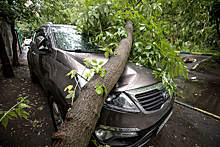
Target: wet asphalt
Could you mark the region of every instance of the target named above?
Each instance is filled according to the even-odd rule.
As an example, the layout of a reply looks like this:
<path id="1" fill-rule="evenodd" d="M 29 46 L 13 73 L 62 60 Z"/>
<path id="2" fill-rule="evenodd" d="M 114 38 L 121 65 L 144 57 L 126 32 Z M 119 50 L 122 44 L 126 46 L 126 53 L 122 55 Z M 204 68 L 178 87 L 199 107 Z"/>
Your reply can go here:
<path id="1" fill-rule="evenodd" d="M 29 96 L 30 103 L 32 108 L 27 110 L 30 114 L 28 121 L 23 119 L 10 120 L 7 130 L 0 124 L 0 147 L 30 147 L 49 146 L 51 141 L 51 136 L 54 131 L 49 107 L 48 105 L 46 96 L 39 84 L 32 83 L 29 75 L 29 71 L 27 63 L 27 46 L 25 48 L 20 56 L 19 61 L 22 65 L 15 71 L 18 78 L 10 79 L 1 79 L 0 86 L 0 93 L 1 97 L 0 102 L 0 110 L 7 110 L 12 104 L 18 96 Z M 168 146 L 189 147 L 193 146 L 200 147 L 218 147 L 220 144 L 220 121 L 212 116 L 179 104 L 175 103 L 174 107 L 175 107 L 173 114 L 160 133 L 148 142 L 144 147 L 161 147 Z M 192 80 L 187 80 L 181 77 L 176 82 L 179 89 L 183 91 L 183 98 L 177 96 L 176 100 L 201 109 L 216 115 L 220 116 L 220 105 L 219 101 L 220 97 L 220 78 L 219 76 L 202 73 L 198 73 L 190 70 L 189 77 L 197 77 Z M 202 57 L 197 55 L 186 55 L 195 58 L 200 58 L 194 63 L 186 65 L 190 68 L 205 58 L 207 58 L 207 56 Z"/>
<path id="2" fill-rule="evenodd" d="M 184 57 L 184 56 L 196 59 L 196 62 L 188 63 L 184 64 L 188 67 L 189 71 L 189 80 L 186 79 L 182 77 L 178 77 L 178 80 L 174 81 L 177 85 L 178 89 L 182 91 L 182 96 L 184 97 L 177 96 L 176 99 L 177 100 L 193 107 L 195 107 L 203 110 L 218 116 L 220 116 L 220 75 L 218 75 L 207 73 L 200 73 L 193 70 L 192 69 L 195 65 L 210 57 L 211 56 L 200 55 L 180 54 L 180 57 Z M 220 69 L 215 69 L 218 70 Z"/>

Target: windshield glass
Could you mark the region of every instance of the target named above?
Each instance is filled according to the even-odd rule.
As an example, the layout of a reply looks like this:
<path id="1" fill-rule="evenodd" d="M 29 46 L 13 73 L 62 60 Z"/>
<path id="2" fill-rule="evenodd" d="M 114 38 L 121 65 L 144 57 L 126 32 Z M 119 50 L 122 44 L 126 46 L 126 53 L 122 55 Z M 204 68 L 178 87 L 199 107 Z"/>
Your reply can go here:
<path id="1" fill-rule="evenodd" d="M 82 50 L 83 51 L 97 51 L 98 49 L 98 47 L 92 44 L 88 43 L 89 42 L 89 38 L 88 36 L 84 34 L 80 34 L 76 32 L 76 30 L 72 27 L 54 26 L 52 28 L 55 39 L 55 43 L 57 48 L 68 51 Z"/>

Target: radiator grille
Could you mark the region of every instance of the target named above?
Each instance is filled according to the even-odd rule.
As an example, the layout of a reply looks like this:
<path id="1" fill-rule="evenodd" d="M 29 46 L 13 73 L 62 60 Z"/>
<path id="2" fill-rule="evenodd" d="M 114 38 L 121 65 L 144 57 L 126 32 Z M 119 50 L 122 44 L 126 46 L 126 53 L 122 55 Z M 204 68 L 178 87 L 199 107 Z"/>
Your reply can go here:
<path id="1" fill-rule="evenodd" d="M 136 98 L 142 106 L 146 111 L 151 111 L 160 109 L 162 105 L 166 102 L 166 100 L 163 95 L 164 91 L 165 93 L 165 88 L 164 88 L 160 90 L 156 89 L 142 93 L 136 94 L 135 96 Z"/>

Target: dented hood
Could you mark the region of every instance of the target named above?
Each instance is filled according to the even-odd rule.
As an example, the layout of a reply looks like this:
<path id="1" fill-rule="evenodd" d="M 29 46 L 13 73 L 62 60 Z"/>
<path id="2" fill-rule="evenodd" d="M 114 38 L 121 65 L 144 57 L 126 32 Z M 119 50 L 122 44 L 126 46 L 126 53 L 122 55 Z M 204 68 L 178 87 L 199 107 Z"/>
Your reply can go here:
<path id="1" fill-rule="evenodd" d="M 137 65 L 138 64 L 134 63 L 128 61 L 122 74 L 118 81 L 112 90 L 112 92 L 116 92 L 123 91 L 144 87 L 158 83 L 159 81 L 157 78 L 156 80 L 153 74 L 152 75 L 152 70 L 149 68 Z M 84 61 L 83 60 L 87 58 L 87 59 L 92 60 L 90 59 L 95 58 L 98 62 L 100 61 L 104 61 L 103 65 L 107 62 L 109 58 L 105 58 L 103 53 L 79 53 L 73 52 L 59 51 L 58 49 L 57 56 L 57 60 L 58 60 L 71 69 L 75 69 L 80 74 L 85 67 Z"/>

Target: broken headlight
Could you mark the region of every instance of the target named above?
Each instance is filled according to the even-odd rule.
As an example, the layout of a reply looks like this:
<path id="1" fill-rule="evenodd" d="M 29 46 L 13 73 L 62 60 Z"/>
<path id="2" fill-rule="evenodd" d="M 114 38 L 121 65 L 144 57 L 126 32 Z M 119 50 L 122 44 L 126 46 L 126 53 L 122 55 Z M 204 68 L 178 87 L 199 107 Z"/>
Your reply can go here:
<path id="1" fill-rule="evenodd" d="M 136 113 L 141 111 L 138 108 L 125 93 L 121 93 L 119 94 L 112 94 L 108 95 L 108 97 L 105 102 L 104 105 L 105 106 L 109 107 L 113 109 L 129 112 L 134 112 Z"/>

